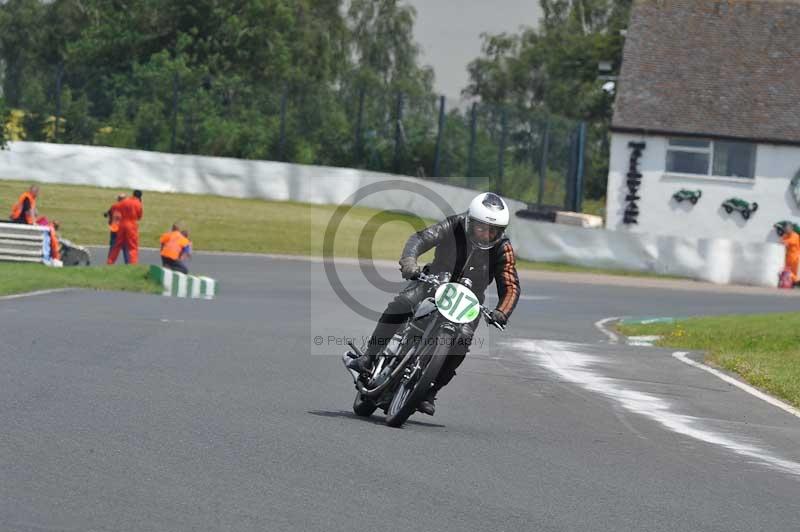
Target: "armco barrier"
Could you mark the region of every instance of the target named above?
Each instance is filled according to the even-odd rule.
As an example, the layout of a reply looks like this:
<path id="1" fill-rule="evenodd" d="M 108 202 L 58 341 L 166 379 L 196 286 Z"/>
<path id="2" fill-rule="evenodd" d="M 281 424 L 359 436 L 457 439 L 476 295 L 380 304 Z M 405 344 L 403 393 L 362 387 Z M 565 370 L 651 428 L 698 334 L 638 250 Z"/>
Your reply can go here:
<path id="1" fill-rule="evenodd" d="M 43 248 L 45 235 L 49 236 L 49 229 L 43 226 L 0 222 L 0 261 L 13 262 L 30 262 L 39 263 L 43 262 Z"/>
<path id="2" fill-rule="evenodd" d="M 157 281 L 163 288 L 162 295 L 182 298 L 205 299 L 212 299 L 216 296 L 217 284 L 215 280 L 209 277 L 188 275 L 168 269 L 153 265 L 151 265 L 148 273 L 149 277 Z"/>

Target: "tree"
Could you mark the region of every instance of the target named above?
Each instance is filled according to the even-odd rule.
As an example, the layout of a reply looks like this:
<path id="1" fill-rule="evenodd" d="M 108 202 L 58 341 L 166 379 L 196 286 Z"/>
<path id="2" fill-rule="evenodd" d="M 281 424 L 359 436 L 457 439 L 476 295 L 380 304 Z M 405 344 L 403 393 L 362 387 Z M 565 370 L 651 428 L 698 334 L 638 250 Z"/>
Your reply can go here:
<path id="1" fill-rule="evenodd" d="M 426 163 L 432 151 L 435 120 L 432 70 L 418 65 L 418 50 L 413 40 L 414 10 L 395 0 L 319 0 L 10 0 L 0 3 L 0 61 L 4 96 L 20 122 L 20 134 L 31 140 L 105 144 L 120 147 L 349 166 L 356 165 L 355 132 L 361 93 L 365 94 L 361 132 L 374 135 L 379 170 L 391 170 L 397 97 L 402 94 L 405 103 L 403 125 L 406 154 L 400 170 L 414 172 L 416 158 Z"/>
<path id="2" fill-rule="evenodd" d="M 608 167 L 608 130 L 612 116 L 613 98 L 603 91 L 597 79 L 599 61 L 611 61 L 616 69 L 621 64 L 623 41 L 620 31 L 627 26 L 632 0 L 540 0 L 543 16 L 539 29 L 525 29 L 515 35 L 485 35 L 481 56 L 469 64 L 470 83 L 463 91 L 465 95 L 479 98 L 483 103 L 512 108 L 514 116 L 523 116 L 537 110 L 573 119 L 587 121 L 590 125 L 587 149 L 587 193 L 591 198 L 604 196 Z M 526 153 L 525 141 L 530 146 L 535 145 L 534 139 L 523 134 L 517 136 L 517 152 Z"/>

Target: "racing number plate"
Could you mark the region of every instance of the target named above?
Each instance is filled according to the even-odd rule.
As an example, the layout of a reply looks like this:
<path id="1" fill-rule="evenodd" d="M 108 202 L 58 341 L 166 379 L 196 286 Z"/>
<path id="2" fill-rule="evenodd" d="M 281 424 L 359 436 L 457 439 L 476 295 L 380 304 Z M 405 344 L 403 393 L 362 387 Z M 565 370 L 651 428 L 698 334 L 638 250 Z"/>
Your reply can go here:
<path id="1" fill-rule="evenodd" d="M 462 284 L 456 283 L 447 283 L 439 286 L 435 294 L 435 301 L 437 306 L 437 310 L 446 318 L 451 321 L 457 323 L 469 323 L 478 317 L 479 313 L 479 300 L 471 290 Z"/>

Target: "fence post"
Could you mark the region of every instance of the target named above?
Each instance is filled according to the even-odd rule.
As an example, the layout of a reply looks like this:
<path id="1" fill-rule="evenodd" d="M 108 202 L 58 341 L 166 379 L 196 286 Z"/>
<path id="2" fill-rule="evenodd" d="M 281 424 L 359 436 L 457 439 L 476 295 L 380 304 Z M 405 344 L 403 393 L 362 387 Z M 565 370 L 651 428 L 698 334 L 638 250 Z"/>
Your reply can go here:
<path id="1" fill-rule="evenodd" d="M 360 165 L 363 158 L 363 140 L 362 136 L 363 118 L 363 114 L 365 99 L 365 89 L 362 85 L 359 90 L 359 96 L 357 116 L 355 132 L 355 151 L 354 155 L 355 161 L 355 166 Z"/>
<path id="2" fill-rule="evenodd" d="M 402 121 L 403 115 L 403 94 L 399 93 L 397 97 L 396 110 L 395 139 L 393 170 L 395 174 L 400 174 L 401 160 L 400 162 L 403 139 Z"/>
<path id="3" fill-rule="evenodd" d="M 572 131 L 569 152 L 569 169 L 567 175 L 567 195 L 565 204 L 565 208 L 578 213 L 582 207 L 584 160 L 586 129 L 586 122 L 580 122 L 576 128 Z"/>
<path id="4" fill-rule="evenodd" d="M 470 140 L 468 153 L 467 176 L 469 178 L 475 177 L 475 154 L 477 130 L 477 102 L 473 102 L 471 110 L 470 125 Z M 472 179 L 468 179 L 468 185 L 472 185 Z"/>
<path id="5" fill-rule="evenodd" d="M 541 147 L 541 152 L 539 174 L 539 179 L 537 201 L 537 205 L 541 209 L 544 191 L 544 182 L 546 177 L 547 167 L 547 163 L 549 148 L 549 139 L 550 121 L 548 116 L 545 123 L 545 127 Z"/>
<path id="6" fill-rule="evenodd" d="M 280 112 L 279 147 L 278 160 L 281 161 L 286 161 L 285 153 L 286 135 L 286 117 L 288 98 L 288 85 L 285 84 L 283 88 L 282 97 L 281 95 Z"/>
<path id="7" fill-rule="evenodd" d="M 439 115 L 437 138 L 435 152 L 433 175 L 434 179 L 440 177 L 441 148 L 444 128 L 445 126 L 445 96 L 440 96 Z"/>
<path id="8" fill-rule="evenodd" d="M 171 135 L 170 152 L 175 154 L 176 148 L 177 122 L 179 94 L 179 77 L 176 69 L 173 74 L 173 95 L 171 125 Z"/>
<path id="9" fill-rule="evenodd" d="M 584 183 L 585 163 L 585 151 L 587 131 L 587 124 L 583 120 L 580 124 L 578 132 L 577 159 L 577 165 L 575 183 L 575 187 L 574 212 L 582 212 L 582 204 Z"/>
<path id="10" fill-rule="evenodd" d="M 498 154 L 498 173 L 496 185 L 496 194 L 502 194 L 504 173 L 504 157 L 507 138 L 507 110 L 504 105 L 501 112 L 501 136 Z"/>
<path id="11" fill-rule="evenodd" d="M 61 106 L 61 101 L 62 85 L 64 69 L 64 65 L 63 61 L 60 61 L 57 67 L 56 75 L 55 112 L 54 135 L 53 140 L 57 143 L 58 135 L 59 123 L 62 111 Z"/>

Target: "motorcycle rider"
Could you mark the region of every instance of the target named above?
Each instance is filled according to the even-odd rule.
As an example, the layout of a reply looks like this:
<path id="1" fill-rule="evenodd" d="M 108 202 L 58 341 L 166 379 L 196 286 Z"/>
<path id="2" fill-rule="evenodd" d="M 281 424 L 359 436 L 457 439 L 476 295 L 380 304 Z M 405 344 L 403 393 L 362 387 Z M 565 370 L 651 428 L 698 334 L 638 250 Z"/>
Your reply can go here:
<path id="1" fill-rule="evenodd" d="M 493 320 L 505 326 L 519 299 L 520 289 L 513 247 L 504 233 L 510 219 L 509 206 L 495 193 L 483 193 L 473 199 L 466 213 L 451 216 L 442 221 L 412 235 L 405 244 L 399 264 L 403 278 L 412 280 L 388 305 L 375 328 L 364 355 L 349 362 L 347 367 L 361 373 L 368 372 L 379 353 L 403 323 L 411 316 L 416 305 L 430 295 L 431 286 L 413 280 L 421 272 L 416 258 L 435 247 L 435 257 L 429 268 L 432 274 L 449 272 L 453 281 L 466 277 L 472 281 L 471 289 L 483 304 L 486 288 L 495 280 L 499 301 L 497 307 L 491 314 Z M 436 393 L 451 381 L 466 355 L 480 317 L 462 326 L 459 341 L 455 343 L 426 398 L 420 403 L 418 410 L 429 415 L 434 415 Z"/>

